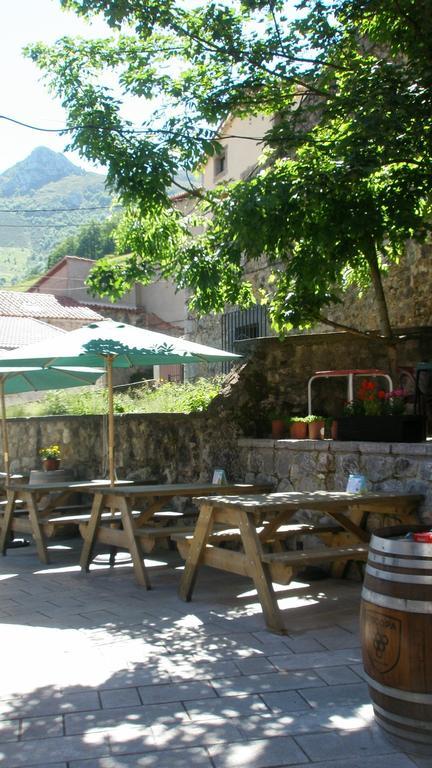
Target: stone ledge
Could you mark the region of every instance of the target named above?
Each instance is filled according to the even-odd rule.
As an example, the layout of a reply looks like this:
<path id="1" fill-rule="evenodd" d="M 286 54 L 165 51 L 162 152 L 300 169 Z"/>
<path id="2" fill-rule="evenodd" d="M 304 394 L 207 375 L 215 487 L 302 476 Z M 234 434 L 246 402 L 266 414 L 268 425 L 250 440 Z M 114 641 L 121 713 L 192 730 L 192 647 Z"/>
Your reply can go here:
<path id="1" fill-rule="evenodd" d="M 256 438 L 242 437 L 238 439 L 238 447 L 259 447 L 271 449 L 275 446 L 275 444 L 282 441 L 277 441 L 270 438 Z"/>
<path id="2" fill-rule="evenodd" d="M 391 453 L 397 455 L 404 454 L 419 455 L 432 456 L 432 441 L 429 440 L 425 442 L 419 443 L 391 443 Z M 410 448 L 407 451 L 407 445 Z"/>
<path id="3" fill-rule="evenodd" d="M 401 443 L 358 441 L 342 441 L 326 439 L 313 440 L 309 439 L 282 439 L 276 440 L 269 438 L 238 438 L 238 444 L 239 448 L 263 448 L 278 451 L 284 450 L 309 453 L 313 451 L 335 453 L 358 453 L 362 455 L 388 454 L 398 456 L 402 455 L 407 456 L 432 456 L 432 439 L 421 443 Z"/>
<path id="4" fill-rule="evenodd" d="M 392 444 L 387 442 L 359 442 L 358 444 L 360 453 L 364 455 L 373 454 L 390 454 L 391 450 Z"/>

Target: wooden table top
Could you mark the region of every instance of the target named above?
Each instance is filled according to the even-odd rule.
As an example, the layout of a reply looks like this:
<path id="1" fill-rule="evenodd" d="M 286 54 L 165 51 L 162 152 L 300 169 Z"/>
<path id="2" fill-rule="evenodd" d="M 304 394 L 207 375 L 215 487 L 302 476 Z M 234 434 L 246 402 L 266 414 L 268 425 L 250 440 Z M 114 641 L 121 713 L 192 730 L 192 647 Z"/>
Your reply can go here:
<path id="1" fill-rule="evenodd" d="M 192 482 L 192 483 L 157 484 L 151 485 L 135 485 L 128 487 L 113 487 L 105 486 L 100 489 L 93 487 L 91 492 L 101 492 L 112 495 L 133 497 L 138 496 L 160 496 L 185 495 L 196 496 L 200 494 L 214 494 L 218 487 L 211 483 Z M 223 486 L 225 493 L 238 492 L 242 489 L 246 491 L 254 491 L 259 492 L 260 486 L 249 484 L 234 483 Z M 237 498 L 243 498 L 240 494 Z"/>
<path id="2" fill-rule="evenodd" d="M 89 481 L 71 481 L 67 482 L 30 484 L 24 483 L 9 483 L 8 490 L 21 492 L 25 491 L 30 492 L 73 490 L 122 496 L 159 496 L 186 495 L 213 494 L 219 486 L 209 483 L 201 483 L 197 482 L 168 484 L 138 485 L 131 481 L 117 481 L 115 486 L 110 486 L 109 481 L 105 479 Z M 247 491 L 252 491 L 268 490 L 268 487 L 250 484 L 235 483 L 223 486 L 225 493 L 238 492 L 243 489 Z"/>
<path id="3" fill-rule="evenodd" d="M 371 493 L 350 493 L 343 491 L 330 491 L 298 492 L 287 492 L 237 495 L 227 495 L 221 494 L 204 497 L 196 497 L 204 503 L 217 507 L 240 508 L 245 511 L 252 510 L 267 510 L 298 508 L 322 508 L 330 506 L 334 509 L 344 509 L 354 503 L 371 503 L 375 504 L 405 500 L 420 503 L 424 498 L 423 494 L 378 491 Z"/>
<path id="4" fill-rule="evenodd" d="M 90 481 L 70 481 L 38 483 L 11 482 L 6 486 L 6 490 L 23 492 L 44 491 L 62 491 L 71 489 L 76 490 L 81 490 L 105 488 L 109 488 L 109 480 L 105 479 L 98 479 Z M 133 485 L 133 481 L 124 480 L 116 481 L 117 486 Z"/>

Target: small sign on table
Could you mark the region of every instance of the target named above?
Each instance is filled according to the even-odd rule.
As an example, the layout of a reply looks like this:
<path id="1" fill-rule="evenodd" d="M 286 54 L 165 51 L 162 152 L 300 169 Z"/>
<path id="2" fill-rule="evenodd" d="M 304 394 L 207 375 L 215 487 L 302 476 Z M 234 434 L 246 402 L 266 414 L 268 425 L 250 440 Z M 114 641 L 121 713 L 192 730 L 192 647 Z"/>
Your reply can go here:
<path id="1" fill-rule="evenodd" d="M 215 468 L 213 475 L 212 484 L 221 486 L 226 485 L 227 485 L 227 481 L 226 474 L 224 470 L 225 469 L 218 468 L 216 470 Z"/>

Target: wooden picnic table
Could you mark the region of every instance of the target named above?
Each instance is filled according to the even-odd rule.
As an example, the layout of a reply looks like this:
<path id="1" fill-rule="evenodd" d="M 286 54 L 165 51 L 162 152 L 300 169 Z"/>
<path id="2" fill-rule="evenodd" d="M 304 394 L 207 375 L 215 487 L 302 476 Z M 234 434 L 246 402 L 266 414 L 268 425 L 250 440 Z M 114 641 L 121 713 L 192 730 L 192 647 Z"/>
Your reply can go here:
<path id="1" fill-rule="evenodd" d="M 130 551 L 134 571 L 137 582 L 149 589 L 150 585 L 143 557 L 143 546 L 147 545 L 147 551 L 151 550 L 156 539 L 170 538 L 173 533 L 192 533 L 195 526 L 155 526 L 154 516 L 175 497 L 185 497 L 208 496 L 214 494 L 217 487 L 211 483 L 196 483 L 187 483 L 147 485 L 136 485 L 124 487 L 108 487 L 87 489 L 94 497 L 89 520 L 86 524 L 79 527 L 84 540 L 80 561 L 81 569 L 88 571 L 96 542 L 104 543 L 113 548 L 121 548 Z M 235 483 L 223 486 L 223 490 L 226 495 L 234 494 L 240 498 L 239 494 L 268 490 L 268 486 Z M 103 511 L 108 507 L 111 511 L 111 516 L 103 517 Z"/>
<path id="2" fill-rule="evenodd" d="M 331 562 L 333 575 L 340 576 L 349 561 L 363 561 L 367 559 L 369 533 L 366 529 L 367 516 L 371 513 L 395 516 L 405 523 L 418 522 L 416 511 L 423 498 L 420 494 L 379 492 L 363 494 L 332 491 L 294 492 L 239 496 L 215 495 L 196 499 L 200 511 L 193 536 L 175 536 L 179 550 L 186 560 L 179 591 L 181 598 L 187 601 L 191 599 L 199 567 L 205 565 L 249 577 L 253 580 L 268 629 L 281 634 L 287 633 L 271 580 L 288 584 L 296 572 L 308 565 L 325 562 Z M 315 535 L 325 545 L 301 551 L 285 549 L 284 544 L 291 536 Z M 298 510 L 312 510 L 329 517 L 329 523 L 289 523 Z M 223 548 L 223 544 L 230 541 L 239 543 L 239 551 Z"/>
<path id="3" fill-rule="evenodd" d="M 160 510 L 175 497 L 190 497 L 214 494 L 218 486 L 211 483 L 190 483 L 138 485 L 131 481 L 117 481 L 113 488 L 107 479 L 90 481 L 70 481 L 28 484 L 20 482 L 10 482 L 7 488 L 7 501 L 1 528 L 0 551 L 4 556 L 7 550 L 11 531 L 33 535 L 39 559 L 46 564 L 49 560 L 46 538 L 65 525 L 77 526 L 84 540 L 80 563 L 83 569 L 88 570 L 96 541 L 109 545 L 112 563 L 115 548 L 124 548 L 130 551 L 137 581 L 148 586 L 142 553 L 151 551 L 157 540 L 170 539 L 172 533 L 193 531 L 195 525 L 169 525 L 179 514 L 174 512 L 164 513 Z M 240 494 L 268 490 L 268 486 L 235 483 L 224 486 L 224 493 Z M 85 494 L 94 498 L 85 504 L 67 504 L 75 493 Z"/>
<path id="4" fill-rule="evenodd" d="M 92 489 L 110 485 L 107 479 L 89 481 L 71 481 L 36 483 L 10 482 L 5 489 L 6 495 L 6 504 L 1 528 L 0 543 L 0 551 L 4 556 L 7 550 L 11 532 L 16 532 L 33 535 L 39 559 L 45 563 L 49 563 L 49 558 L 46 543 L 46 537 L 52 534 L 60 525 L 71 524 L 77 524 L 86 519 L 85 512 L 89 512 L 90 504 L 66 504 L 76 493 L 90 493 Z M 130 484 L 132 481 L 117 481 L 121 485 Z"/>

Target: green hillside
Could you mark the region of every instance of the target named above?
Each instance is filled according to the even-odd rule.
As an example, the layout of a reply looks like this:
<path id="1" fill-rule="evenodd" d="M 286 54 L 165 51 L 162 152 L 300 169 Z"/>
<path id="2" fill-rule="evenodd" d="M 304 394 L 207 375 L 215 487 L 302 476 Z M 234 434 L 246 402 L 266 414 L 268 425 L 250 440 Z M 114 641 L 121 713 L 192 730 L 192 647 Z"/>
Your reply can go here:
<path id="1" fill-rule="evenodd" d="M 69 235 L 75 234 L 80 226 L 92 220 L 103 220 L 111 215 L 112 196 L 105 190 L 105 176 L 84 171 L 71 163 L 62 155 L 41 146 L 32 152 L 30 156 L 0 175 L 0 286 L 13 285 L 45 271 L 49 252 Z"/>

